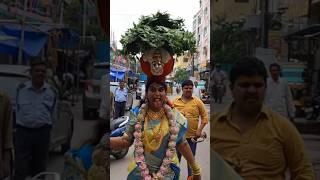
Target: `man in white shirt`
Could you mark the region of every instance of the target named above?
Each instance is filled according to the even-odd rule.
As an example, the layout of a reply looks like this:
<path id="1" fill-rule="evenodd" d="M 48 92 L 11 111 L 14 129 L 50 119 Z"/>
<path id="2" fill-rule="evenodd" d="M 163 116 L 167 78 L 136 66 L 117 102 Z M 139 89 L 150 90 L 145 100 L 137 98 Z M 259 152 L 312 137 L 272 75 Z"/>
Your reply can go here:
<path id="1" fill-rule="evenodd" d="M 295 116 L 295 109 L 292 95 L 288 83 L 285 79 L 281 78 L 280 75 L 281 69 L 279 64 L 275 63 L 274 63 L 269 66 L 270 75 L 272 76 L 267 79 L 267 88 L 265 100 L 265 104 L 272 109 L 277 112 L 293 121 L 293 120 Z"/>
<path id="2" fill-rule="evenodd" d="M 199 97 L 197 98 L 201 99 L 201 90 L 196 86 L 198 86 L 198 82 L 196 81 L 194 81 L 194 85 L 193 92 L 194 96 Z"/>
<path id="3" fill-rule="evenodd" d="M 115 119 L 119 117 L 124 116 L 125 113 L 125 109 L 128 96 L 128 91 L 126 87 L 125 89 L 125 85 L 124 81 L 121 81 L 118 88 L 116 88 L 114 93 L 115 99 L 115 112 L 114 117 Z"/>
<path id="4" fill-rule="evenodd" d="M 211 76 L 213 80 L 211 81 L 213 89 L 213 93 L 214 101 L 220 103 L 222 103 L 222 97 L 225 95 L 226 91 L 225 80 L 226 82 L 227 77 L 226 73 L 221 69 L 221 65 L 220 64 L 216 64 L 215 68 L 211 75 Z M 222 90 L 221 88 L 222 85 Z"/>

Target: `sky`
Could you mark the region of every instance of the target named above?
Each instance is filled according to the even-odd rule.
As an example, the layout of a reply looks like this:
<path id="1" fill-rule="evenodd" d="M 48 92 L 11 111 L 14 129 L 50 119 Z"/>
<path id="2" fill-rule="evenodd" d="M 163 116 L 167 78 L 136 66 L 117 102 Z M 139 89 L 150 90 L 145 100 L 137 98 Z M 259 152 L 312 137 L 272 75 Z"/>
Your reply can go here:
<path id="1" fill-rule="evenodd" d="M 181 18 L 185 20 L 185 24 L 186 30 L 192 32 L 193 17 L 200 9 L 199 0 L 110 0 L 110 22 L 111 32 L 113 32 L 114 38 L 118 41 L 117 46 L 118 49 L 122 49 L 121 43 L 119 42 L 121 37 L 128 29 L 133 27 L 133 23 L 138 23 L 139 18 L 143 15 L 149 15 L 154 14 L 158 11 L 162 12 L 166 12 L 170 14 L 172 18 Z"/>

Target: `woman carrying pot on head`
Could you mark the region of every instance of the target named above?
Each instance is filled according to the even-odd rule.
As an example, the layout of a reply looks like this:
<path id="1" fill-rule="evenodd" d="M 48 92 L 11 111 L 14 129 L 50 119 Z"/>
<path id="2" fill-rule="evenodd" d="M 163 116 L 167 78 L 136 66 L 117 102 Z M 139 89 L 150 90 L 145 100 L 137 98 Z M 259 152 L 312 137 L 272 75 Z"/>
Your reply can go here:
<path id="1" fill-rule="evenodd" d="M 178 159 L 176 153 L 177 150 L 183 155 L 192 169 L 194 179 L 200 179 L 200 169 L 193 156 L 190 148 L 184 137 L 184 133 L 186 132 L 186 119 L 177 111 L 168 105 L 166 94 L 166 82 L 153 79 L 148 79 L 146 86 L 146 103 L 142 105 L 139 113 L 136 118 L 131 118 L 126 132 L 124 136 L 110 139 L 110 145 L 111 149 L 117 149 L 126 148 L 134 144 L 135 148 L 134 154 L 135 163 L 132 164 L 128 178 L 129 180 L 152 179 L 159 179 L 174 180 L 179 178 L 179 171 Z"/>
<path id="2" fill-rule="evenodd" d="M 172 56 L 164 49 L 151 49 L 144 53 L 140 60 L 141 68 L 148 78 L 146 85 L 146 101 L 141 107 L 138 113 L 132 111 L 130 121 L 124 136 L 110 139 L 110 145 L 111 149 L 116 149 L 127 148 L 133 144 L 135 148 L 134 154 L 135 160 L 129 167 L 130 172 L 128 176 L 128 180 L 153 179 L 178 180 L 180 175 L 179 162 L 176 151 L 179 151 L 185 158 L 192 169 L 194 180 L 200 179 L 200 167 L 195 161 L 190 148 L 184 137 L 187 128 L 187 120 L 178 111 L 171 107 L 166 94 L 166 89 L 165 76 L 172 72 L 174 60 Z"/>

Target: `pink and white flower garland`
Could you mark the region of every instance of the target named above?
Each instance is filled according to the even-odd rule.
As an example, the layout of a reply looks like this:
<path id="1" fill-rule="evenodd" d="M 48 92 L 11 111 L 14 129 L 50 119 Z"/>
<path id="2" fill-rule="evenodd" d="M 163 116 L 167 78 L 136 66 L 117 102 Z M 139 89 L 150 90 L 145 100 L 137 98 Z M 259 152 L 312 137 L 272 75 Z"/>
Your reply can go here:
<path id="1" fill-rule="evenodd" d="M 137 118 L 137 122 L 135 125 L 135 130 L 134 135 L 135 139 L 134 143 L 135 151 L 135 160 L 139 167 L 141 171 L 141 175 L 143 178 L 143 180 L 156 180 L 163 179 L 165 175 L 169 172 L 170 165 L 174 156 L 176 152 L 176 140 L 178 135 L 179 129 L 176 125 L 176 120 L 175 122 L 173 112 L 171 108 L 171 107 L 166 104 L 164 106 L 165 111 L 167 116 L 169 120 L 170 129 L 169 130 L 170 136 L 168 144 L 168 147 L 166 151 L 166 155 L 162 162 L 162 164 L 158 172 L 151 175 L 150 174 L 149 169 L 148 169 L 145 161 L 143 144 L 142 141 L 142 124 L 141 124 L 146 115 L 146 111 L 148 108 L 147 104 L 143 104 L 140 113 Z"/>

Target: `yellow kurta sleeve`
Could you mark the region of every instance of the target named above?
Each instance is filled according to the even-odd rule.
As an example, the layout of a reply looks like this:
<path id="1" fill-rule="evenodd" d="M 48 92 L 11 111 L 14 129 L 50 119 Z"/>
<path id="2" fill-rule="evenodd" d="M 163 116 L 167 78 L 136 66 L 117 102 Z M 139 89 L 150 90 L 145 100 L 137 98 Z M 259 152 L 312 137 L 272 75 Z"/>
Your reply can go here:
<path id="1" fill-rule="evenodd" d="M 200 113 L 201 120 L 201 124 L 207 124 L 208 122 L 208 112 L 206 111 L 204 103 L 199 99 L 197 99 L 197 101 Z"/>
<path id="2" fill-rule="evenodd" d="M 312 166 L 305 150 L 305 146 L 303 142 L 303 140 L 301 136 L 295 127 L 289 122 L 285 123 L 288 124 L 285 128 L 286 130 L 284 131 L 286 140 L 285 141 L 285 149 L 284 149 L 289 168 L 291 173 L 291 178 L 293 179 L 306 180 L 315 180 L 315 175 Z"/>

